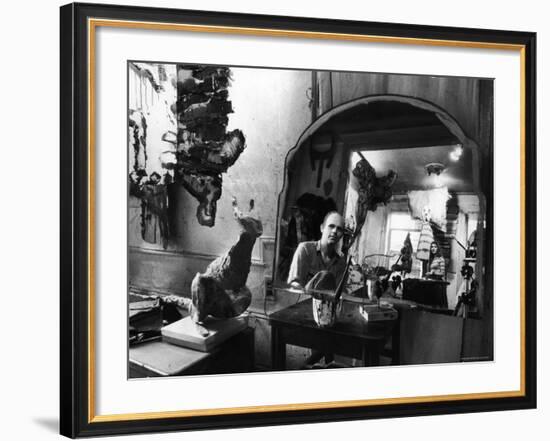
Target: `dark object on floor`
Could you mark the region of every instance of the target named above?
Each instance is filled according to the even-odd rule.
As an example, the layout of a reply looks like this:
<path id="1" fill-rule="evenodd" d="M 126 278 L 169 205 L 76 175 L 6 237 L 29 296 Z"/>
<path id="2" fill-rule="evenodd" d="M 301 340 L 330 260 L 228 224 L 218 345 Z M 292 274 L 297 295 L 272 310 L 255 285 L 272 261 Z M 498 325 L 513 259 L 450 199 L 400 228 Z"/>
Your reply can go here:
<path id="1" fill-rule="evenodd" d="M 241 314 L 249 307 L 251 300 L 251 291 L 246 287 L 246 283 L 250 269 L 252 249 L 256 240 L 263 232 L 262 224 L 251 209 L 248 215 L 244 215 L 237 207 L 237 201 L 233 200 L 235 218 L 242 228 L 239 239 L 227 253 L 214 260 L 207 268 L 204 274 L 197 273 L 192 282 L 191 288 L 193 305 L 192 310 L 192 317 L 195 322 L 201 322 L 209 315 L 219 318 L 233 317 Z M 253 208 L 253 200 L 249 205 Z"/>

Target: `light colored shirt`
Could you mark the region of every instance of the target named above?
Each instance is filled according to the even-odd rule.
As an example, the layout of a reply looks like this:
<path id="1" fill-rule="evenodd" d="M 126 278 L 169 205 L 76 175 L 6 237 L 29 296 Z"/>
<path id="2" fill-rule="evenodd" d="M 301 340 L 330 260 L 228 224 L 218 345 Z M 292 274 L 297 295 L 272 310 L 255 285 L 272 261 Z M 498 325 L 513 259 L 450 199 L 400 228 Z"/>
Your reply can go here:
<path id="1" fill-rule="evenodd" d="M 429 266 L 429 271 L 431 274 L 444 277 L 445 275 L 445 259 L 441 256 L 437 256 L 435 257 L 434 257 Z"/>
<path id="2" fill-rule="evenodd" d="M 288 283 L 296 282 L 303 286 L 318 272 L 324 270 L 331 272 L 335 276 L 337 283 L 339 283 L 344 271 L 346 264 L 344 257 L 337 253 L 327 264 L 323 259 L 321 252 L 319 241 L 307 241 L 299 244 L 294 254 L 290 268 L 288 278 Z"/>

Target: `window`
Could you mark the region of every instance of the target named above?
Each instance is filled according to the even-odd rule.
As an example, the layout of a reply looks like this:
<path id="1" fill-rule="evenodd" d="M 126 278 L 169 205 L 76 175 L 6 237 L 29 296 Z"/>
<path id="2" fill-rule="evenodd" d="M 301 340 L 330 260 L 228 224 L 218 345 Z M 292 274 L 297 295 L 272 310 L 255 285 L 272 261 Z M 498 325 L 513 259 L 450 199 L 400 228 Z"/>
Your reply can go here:
<path id="1" fill-rule="evenodd" d="M 400 211 L 390 212 L 388 216 L 386 246 L 386 254 L 399 256 L 405 240 L 408 234 L 410 234 L 410 238 L 413 249 L 413 262 L 411 276 L 419 276 L 421 272 L 422 262 L 416 259 L 415 255 L 419 240 L 421 228 L 421 222 L 411 217 L 408 212 Z M 398 257 L 395 257 L 390 264 L 394 264 Z"/>

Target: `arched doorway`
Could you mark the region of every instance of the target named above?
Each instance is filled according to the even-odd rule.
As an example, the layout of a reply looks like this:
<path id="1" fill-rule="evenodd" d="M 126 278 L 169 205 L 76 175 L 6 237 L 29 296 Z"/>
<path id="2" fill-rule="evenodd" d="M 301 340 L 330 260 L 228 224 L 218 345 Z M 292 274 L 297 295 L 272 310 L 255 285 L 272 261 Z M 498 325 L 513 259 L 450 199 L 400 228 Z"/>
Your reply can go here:
<path id="1" fill-rule="evenodd" d="M 483 231 L 478 227 L 485 224 L 486 214 L 487 189 L 483 187 L 480 177 L 484 173 L 478 144 L 446 110 L 430 102 L 414 97 L 390 94 L 365 96 L 340 105 L 328 111 L 315 120 L 302 134 L 285 159 L 285 173 L 283 187 L 278 200 L 274 277 L 275 285 L 284 281 L 284 266 L 291 257 L 294 243 L 301 241 L 299 237 L 292 237 L 292 213 L 307 195 L 309 206 L 322 206 L 324 210 L 335 209 L 344 213 L 349 180 L 350 160 L 355 150 L 385 152 L 393 157 L 391 162 L 399 167 L 398 175 L 406 177 L 405 184 L 397 187 L 401 192 L 423 184 L 419 180 L 427 161 L 435 162 L 435 156 L 448 155 L 450 148 L 459 147 L 463 153 L 462 158 L 453 167 L 453 183 L 449 188 L 455 193 L 477 195 L 479 215 L 476 219 L 480 242 L 484 242 Z M 310 229 L 315 233 L 322 215 L 318 215 Z M 484 251 L 482 246 L 478 251 L 478 259 L 484 263 Z"/>

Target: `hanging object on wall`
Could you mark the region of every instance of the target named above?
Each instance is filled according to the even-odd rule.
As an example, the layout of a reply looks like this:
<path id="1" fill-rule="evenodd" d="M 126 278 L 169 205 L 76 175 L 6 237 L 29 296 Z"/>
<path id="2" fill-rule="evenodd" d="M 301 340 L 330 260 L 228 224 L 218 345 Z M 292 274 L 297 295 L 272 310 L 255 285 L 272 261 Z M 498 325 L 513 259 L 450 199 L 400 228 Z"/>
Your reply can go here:
<path id="1" fill-rule="evenodd" d="M 163 249 L 167 248 L 169 236 L 168 209 L 168 197 L 166 185 L 161 184 L 161 176 L 155 172 L 150 176 L 148 181 L 141 187 L 141 207 L 142 211 L 141 220 L 141 226 L 142 238 L 149 243 L 162 243 Z"/>
<path id="2" fill-rule="evenodd" d="M 130 74 L 134 84 L 139 84 L 138 88 L 130 88 L 130 99 L 131 107 L 128 117 L 128 136 L 130 156 L 129 194 L 141 200 L 141 235 L 143 240 L 150 243 L 160 244 L 166 249 L 171 235 L 169 225 L 169 186 L 173 181 L 174 170 L 177 162 L 176 149 L 175 115 L 170 104 L 175 102 L 175 68 L 169 73 L 165 65 L 145 63 L 130 63 Z M 155 154 L 159 151 L 158 162 Z"/>
<path id="3" fill-rule="evenodd" d="M 241 228 L 239 238 L 229 251 L 211 262 L 203 274 L 197 273 L 191 284 L 192 303 L 191 316 L 194 322 L 201 323 L 210 315 L 217 318 L 230 318 L 241 314 L 249 307 L 251 300 L 251 293 L 246 284 L 250 269 L 252 252 L 256 239 L 262 235 L 263 231 L 262 223 L 254 209 L 254 201 L 250 200 L 249 213 L 243 214 L 239 209 L 235 197 L 233 203 L 234 216 Z"/>
<path id="4" fill-rule="evenodd" d="M 362 154 L 358 152 L 361 158 L 357 163 L 352 173 L 355 178 L 358 185 L 359 199 L 359 205 L 362 205 L 366 215 L 366 211 L 375 211 L 379 204 L 386 204 L 392 196 L 392 187 L 397 179 L 398 175 L 395 171 L 391 170 L 383 177 L 377 177 L 375 169 L 372 166 Z"/>
<path id="5" fill-rule="evenodd" d="M 177 68 L 177 118 L 178 122 L 177 145 L 177 168 L 176 179 L 198 200 L 197 219 L 201 225 L 212 227 L 215 223 L 216 205 L 222 191 L 222 176 L 236 161 L 245 148 L 245 137 L 239 129 L 227 132 L 228 114 L 233 112 L 232 105 L 228 98 L 228 87 L 230 86 L 231 72 L 228 67 L 179 64 Z"/>
<path id="6" fill-rule="evenodd" d="M 166 143 L 166 149 L 162 151 L 159 157 L 160 165 L 165 171 L 163 179 L 165 184 L 167 185 L 173 182 L 174 176 L 174 170 L 176 169 L 177 163 L 176 144 L 177 146 L 176 137 L 177 135 L 171 131 L 167 131 L 162 135 L 161 140 Z"/>
<path id="7" fill-rule="evenodd" d="M 409 205 L 412 217 L 425 221 L 427 217 L 429 217 L 428 221 L 436 224 L 440 229 L 445 230 L 446 228 L 447 216 L 447 203 L 451 197 L 448 191 L 447 187 L 443 187 L 430 190 L 409 191 L 408 194 Z"/>
<path id="8" fill-rule="evenodd" d="M 145 116 L 142 111 L 132 110 L 129 114 L 128 126 L 129 132 L 129 141 L 133 148 L 134 152 L 134 159 L 133 170 L 137 172 L 141 170 L 145 171 L 147 159 L 146 143 L 147 133 L 147 124 Z"/>
<path id="9" fill-rule="evenodd" d="M 331 192 L 332 194 L 333 186 L 333 182 L 330 178 L 324 182 L 323 186 L 323 190 L 326 197 L 330 196 Z"/>
<path id="10" fill-rule="evenodd" d="M 199 204 L 196 211 L 196 215 L 198 220 L 201 225 L 212 227 L 214 225 L 217 207 L 217 202 L 221 196 L 222 192 L 222 180 L 221 175 L 217 174 L 210 175 L 205 173 L 185 172 L 179 169 L 177 177 L 179 181 L 189 193 L 199 201 Z"/>
<path id="11" fill-rule="evenodd" d="M 147 161 L 147 123 L 144 114 L 140 111 L 131 111 L 129 118 L 130 141 L 134 149 L 134 162 L 129 177 L 129 194 L 141 200 L 141 235 L 143 240 L 150 243 L 160 243 L 166 250 L 170 235 L 168 217 L 168 198 L 167 185 L 171 183 L 172 179 L 168 171 L 162 177 L 158 172 L 153 172 L 148 176 L 146 171 Z M 162 167 L 166 169 L 172 169 L 175 162 L 175 156 L 170 156 L 171 151 L 165 151 Z"/>
<path id="12" fill-rule="evenodd" d="M 142 198 L 142 185 L 146 179 L 147 175 L 144 169 L 140 169 L 138 170 L 131 170 L 129 177 L 129 193 L 130 195 L 138 198 Z"/>
<path id="13" fill-rule="evenodd" d="M 361 158 L 357 163 L 351 174 L 356 178 L 351 182 L 356 188 L 358 192 L 358 198 L 355 215 L 355 229 L 344 251 L 345 253 L 351 247 L 360 233 L 365 222 L 368 211 L 376 211 L 378 204 L 386 204 L 392 197 L 392 187 L 397 179 L 398 175 L 395 171 L 389 170 L 385 176 L 381 177 L 376 177 L 376 171 L 362 154 L 358 152 Z"/>
<path id="14" fill-rule="evenodd" d="M 315 134 L 309 141 L 309 147 L 310 162 L 312 171 L 316 171 L 316 163 L 318 160 L 316 187 L 320 189 L 323 173 L 323 167 L 330 169 L 336 149 L 336 142 L 334 134 L 330 133 L 331 134 Z"/>

